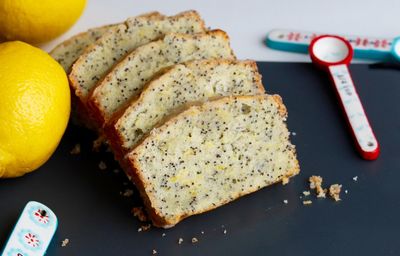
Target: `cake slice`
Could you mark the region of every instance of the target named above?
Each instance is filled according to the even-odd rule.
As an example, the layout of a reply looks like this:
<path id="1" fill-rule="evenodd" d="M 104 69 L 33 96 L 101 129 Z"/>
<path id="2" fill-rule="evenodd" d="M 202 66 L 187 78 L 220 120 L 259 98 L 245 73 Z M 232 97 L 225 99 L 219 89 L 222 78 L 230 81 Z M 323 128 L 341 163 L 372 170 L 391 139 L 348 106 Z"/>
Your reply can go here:
<path id="1" fill-rule="evenodd" d="M 191 35 L 187 34 L 180 34 L 172 33 L 168 34 L 162 39 L 150 43 L 138 48 L 127 56 L 110 72 L 94 90 L 89 100 L 89 108 L 100 127 L 104 126 L 116 112 L 122 109 L 133 99 L 138 96 L 147 82 L 162 69 L 178 63 L 192 60 L 217 58 L 232 59 L 236 58 L 230 46 L 227 34 L 221 30 L 214 30 L 208 32 Z"/>
<path id="2" fill-rule="evenodd" d="M 137 147 L 127 155 L 129 171 L 144 200 L 147 210 L 152 221 L 155 226 L 167 228 L 173 226 L 186 217 L 213 209 L 234 200 L 239 197 L 251 193 L 271 184 L 287 179 L 299 173 L 299 165 L 296 158 L 295 147 L 289 142 L 289 133 L 285 124 L 286 110 L 279 96 L 263 95 L 259 96 L 248 96 L 226 97 L 197 106 L 193 106 L 172 118 L 163 125 L 153 130 L 149 136 Z"/>
<path id="3" fill-rule="evenodd" d="M 264 88 L 261 80 L 261 76 L 258 72 L 257 66 L 254 61 L 244 61 L 218 60 L 214 59 L 212 60 L 199 60 L 173 66 L 164 73 L 155 79 L 150 81 L 141 94 L 138 100 L 132 102 L 129 106 L 118 119 L 106 128 L 106 135 L 110 140 L 113 149 L 118 158 L 131 151 L 143 137 L 147 133 L 157 124 L 169 115 L 182 109 L 185 105 L 195 101 L 200 102 L 217 97 L 235 95 L 249 95 L 264 94 Z"/>
<path id="4" fill-rule="evenodd" d="M 104 26 L 90 29 L 87 31 L 76 35 L 61 43 L 54 48 L 49 54 L 58 62 L 59 62 L 66 72 L 69 73 L 72 65 L 76 60 L 84 51 L 88 46 L 92 44 L 98 39 L 107 31 L 117 25 L 108 25 Z"/>
<path id="5" fill-rule="evenodd" d="M 71 73 L 69 75 L 71 86 L 82 102 L 85 102 L 87 96 L 91 90 L 104 75 L 108 72 L 110 68 L 127 54 L 136 48 L 160 37 L 169 32 L 192 33 L 204 32 L 206 29 L 204 23 L 196 11 L 187 11 L 174 16 L 167 17 L 156 13 L 152 13 L 128 19 L 126 22 L 108 30 L 104 35 L 88 48 L 85 51 L 77 60 L 72 67 Z"/>

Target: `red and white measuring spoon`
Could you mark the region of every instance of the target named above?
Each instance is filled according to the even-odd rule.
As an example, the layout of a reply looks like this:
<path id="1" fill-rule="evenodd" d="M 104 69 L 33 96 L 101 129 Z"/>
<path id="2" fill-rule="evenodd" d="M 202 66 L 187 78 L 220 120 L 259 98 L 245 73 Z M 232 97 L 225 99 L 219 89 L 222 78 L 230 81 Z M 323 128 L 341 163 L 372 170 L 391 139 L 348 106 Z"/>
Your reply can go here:
<path id="1" fill-rule="evenodd" d="M 322 35 L 312 40 L 309 48 L 309 52 L 313 63 L 329 72 L 341 104 L 344 111 L 358 150 L 363 158 L 369 160 L 376 160 L 380 151 L 378 142 L 374 134 L 367 117 L 355 87 L 349 71 L 348 66 L 353 56 L 353 50 L 349 42 L 343 38 L 338 36 Z"/>

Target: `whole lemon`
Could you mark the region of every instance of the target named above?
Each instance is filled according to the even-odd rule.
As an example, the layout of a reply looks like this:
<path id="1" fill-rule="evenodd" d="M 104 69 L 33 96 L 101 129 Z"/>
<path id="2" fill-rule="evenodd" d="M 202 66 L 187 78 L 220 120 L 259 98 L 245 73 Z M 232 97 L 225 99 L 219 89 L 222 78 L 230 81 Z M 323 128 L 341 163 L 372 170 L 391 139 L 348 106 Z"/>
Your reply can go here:
<path id="1" fill-rule="evenodd" d="M 0 164 L 0 178 L 18 177 L 36 169 L 46 162 L 55 150 L 66 128 L 70 113 L 70 92 L 67 77 L 62 67 L 45 52 L 40 49 L 22 42 L 15 41 L 0 44 Z"/>
<path id="2" fill-rule="evenodd" d="M 31 0 L 0 0 L 0 37 L 7 40 L 20 40 L 31 43 L 41 43 L 52 39 L 58 36 L 70 28 L 77 20 L 80 16 L 86 4 L 86 0 L 43 0 L 39 1 Z"/>

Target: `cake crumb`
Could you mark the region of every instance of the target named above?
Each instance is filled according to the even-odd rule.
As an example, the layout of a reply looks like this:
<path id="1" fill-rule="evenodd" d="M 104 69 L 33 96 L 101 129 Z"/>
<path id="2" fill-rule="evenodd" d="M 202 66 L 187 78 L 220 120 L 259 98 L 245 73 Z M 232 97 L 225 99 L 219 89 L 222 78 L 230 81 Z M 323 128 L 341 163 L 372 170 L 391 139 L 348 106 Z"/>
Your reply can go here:
<path id="1" fill-rule="evenodd" d="M 97 152 L 99 152 L 101 147 L 101 146 L 105 140 L 104 136 L 100 136 L 95 140 L 93 141 L 92 150 L 92 151 Z"/>
<path id="2" fill-rule="evenodd" d="M 321 189 L 323 190 L 318 190 L 318 192 L 317 197 L 320 198 L 326 198 L 327 189 Z"/>
<path id="3" fill-rule="evenodd" d="M 348 194 L 348 190 L 343 191 L 346 193 L 344 194 Z"/>
<path id="4" fill-rule="evenodd" d="M 284 205 L 285 204 L 288 204 L 288 200 L 284 199 L 286 200 L 283 200 Z"/>
<path id="5" fill-rule="evenodd" d="M 356 183 L 358 180 L 358 176 L 354 176 L 353 179 Z"/>
<path id="6" fill-rule="evenodd" d="M 227 230 L 225 228 L 223 231 L 224 236 L 225 235 L 227 234 Z"/>
<path id="7" fill-rule="evenodd" d="M 201 230 L 201 234 L 204 234 L 206 232 L 202 231 Z"/>
<path id="8" fill-rule="evenodd" d="M 330 186 L 329 190 L 329 194 L 335 201 L 339 201 L 341 200 L 340 198 L 340 194 L 342 185 L 336 184 L 334 184 Z"/>
<path id="9" fill-rule="evenodd" d="M 106 170 L 107 169 L 107 165 L 104 163 L 106 162 L 100 161 L 98 166 L 100 170 Z"/>
<path id="10" fill-rule="evenodd" d="M 165 237 L 166 235 L 166 233 L 162 233 L 162 237 Z"/>
<path id="11" fill-rule="evenodd" d="M 304 196 L 309 196 L 310 195 L 310 191 L 304 191 L 302 192 Z"/>
<path id="12" fill-rule="evenodd" d="M 287 177 L 283 177 L 282 180 L 282 185 L 285 185 L 289 183 L 289 178 Z"/>
<path id="13" fill-rule="evenodd" d="M 314 175 L 309 178 L 310 185 L 310 189 L 315 189 L 317 194 L 317 197 L 320 198 L 325 198 L 327 190 L 325 188 L 325 191 L 322 187 L 323 178 L 320 176 L 316 176 Z"/>
<path id="14" fill-rule="evenodd" d="M 71 155 L 77 155 L 81 153 L 81 147 L 79 143 L 74 146 L 74 147 L 70 152 Z"/>
<path id="15" fill-rule="evenodd" d="M 61 244 L 62 247 L 66 247 L 68 245 L 69 241 L 69 239 L 67 238 L 63 240 Z"/>
<path id="16" fill-rule="evenodd" d="M 296 132 L 292 132 L 292 135 L 295 136 L 298 134 Z"/>
<path id="17" fill-rule="evenodd" d="M 129 189 L 126 189 L 122 195 L 125 197 L 131 197 L 133 194 L 133 190 Z"/>
<path id="18" fill-rule="evenodd" d="M 303 200 L 303 205 L 311 205 L 312 203 L 312 201 L 310 200 L 305 200 L 304 202 Z"/>
<path id="19" fill-rule="evenodd" d="M 193 245 L 194 244 L 198 242 L 198 239 L 195 237 L 193 237 L 191 241 Z"/>
<path id="20" fill-rule="evenodd" d="M 133 215 L 133 216 L 138 218 L 139 220 L 139 221 L 143 222 L 147 221 L 147 217 L 142 207 L 133 207 L 131 211 L 131 212 Z"/>
<path id="21" fill-rule="evenodd" d="M 183 238 L 179 238 L 178 241 L 178 243 L 179 245 L 183 243 Z"/>
<path id="22" fill-rule="evenodd" d="M 142 226 L 138 228 L 138 232 L 142 232 L 143 231 L 144 232 L 150 229 L 151 228 L 151 224 L 146 224 L 148 225 L 142 225 Z"/>
<path id="23" fill-rule="evenodd" d="M 153 249 L 152 252 L 153 255 L 157 254 L 157 250 Z"/>

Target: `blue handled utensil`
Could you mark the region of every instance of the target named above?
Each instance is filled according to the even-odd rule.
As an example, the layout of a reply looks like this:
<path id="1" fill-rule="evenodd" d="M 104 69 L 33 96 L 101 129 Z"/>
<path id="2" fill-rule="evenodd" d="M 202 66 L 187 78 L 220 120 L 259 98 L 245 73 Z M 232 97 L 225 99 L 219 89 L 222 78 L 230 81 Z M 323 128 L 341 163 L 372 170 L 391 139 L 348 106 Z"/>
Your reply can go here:
<path id="1" fill-rule="evenodd" d="M 394 38 L 385 38 L 365 37 L 350 35 L 340 36 L 349 41 L 354 51 L 354 57 L 361 59 L 370 59 L 385 62 L 389 62 L 394 60 L 400 62 L 400 37 Z M 308 53 L 308 49 L 312 40 L 318 36 L 323 35 L 323 33 L 317 33 L 304 31 L 284 30 L 277 29 L 269 32 L 267 36 L 266 43 L 267 46 L 273 49 L 292 52 L 304 53 Z"/>
<path id="2" fill-rule="evenodd" d="M 53 211 L 46 206 L 38 202 L 30 201 L 27 204 L 21 214 L 5 246 L 1 255 L 4 256 L 40 256 L 44 255 L 52 239 L 57 228 L 58 223 L 57 218 Z"/>

